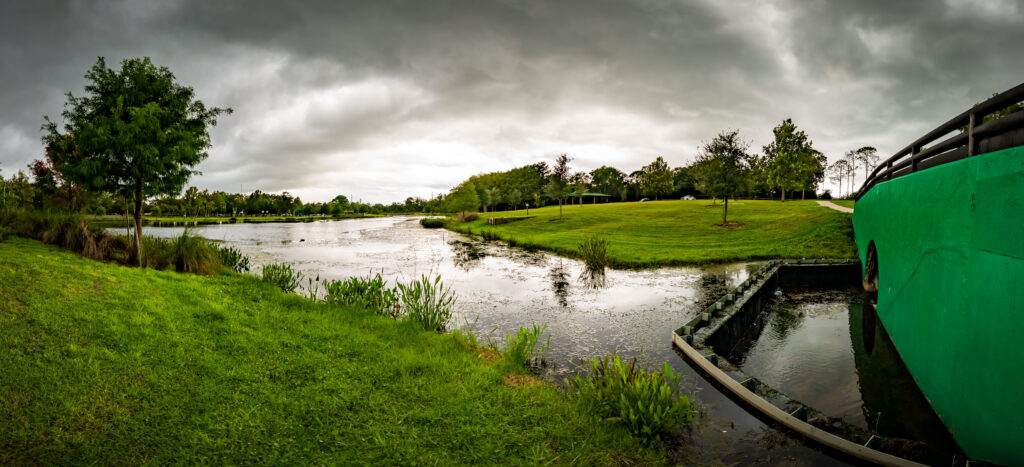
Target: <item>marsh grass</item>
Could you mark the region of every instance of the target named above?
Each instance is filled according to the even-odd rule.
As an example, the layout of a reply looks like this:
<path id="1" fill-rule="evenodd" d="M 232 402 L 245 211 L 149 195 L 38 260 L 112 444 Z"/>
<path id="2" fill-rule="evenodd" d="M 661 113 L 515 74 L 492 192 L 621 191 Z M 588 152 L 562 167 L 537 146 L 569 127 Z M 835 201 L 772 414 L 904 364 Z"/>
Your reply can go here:
<path id="1" fill-rule="evenodd" d="M 597 414 L 606 420 L 625 425 L 633 433 L 650 440 L 655 440 L 670 435 L 693 419 L 695 412 L 688 397 L 679 390 L 681 375 L 676 375 L 667 363 L 663 364 L 660 370 L 651 371 L 640 364 L 636 356 L 626 362 L 618 355 L 614 354 L 584 362 L 584 369 L 568 379 L 571 395 L 587 410 Z"/>
<path id="2" fill-rule="evenodd" d="M 292 269 L 291 265 L 283 263 L 271 263 L 263 266 L 261 273 L 261 280 L 274 285 L 286 293 L 294 293 L 301 283 L 302 278 L 302 274 Z"/>
<path id="3" fill-rule="evenodd" d="M 250 259 L 233 247 L 227 246 L 219 246 L 218 251 L 221 257 L 222 262 L 224 266 L 238 273 L 249 272 L 250 270 Z"/>
<path id="4" fill-rule="evenodd" d="M 533 324 L 531 328 L 520 327 L 516 333 L 508 333 L 504 338 L 504 345 L 500 352 L 504 358 L 513 365 L 528 368 L 546 365 L 546 354 L 550 346 L 550 334 L 546 342 L 537 348 L 541 336 L 546 329 L 546 325 L 540 326 Z"/>
<path id="5" fill-rule="evenodd" d="M 323 286 L 325 296 L 324 301 L 329 304 L 340 305 L 370 310 L 378 314 L 393 318 L 399 317 L 401 312 L 400 299 L 397 288 L 390 286 L 379 272 L 374 275 L 369 275 L 365 277 L 351 277 L 344 280 L 324 281 Z"/>
<path id="6" fill-rule="evenodd" d="M 406 284 L 398 283 L 397 287 L 400 293 L 405 318 L 421 325 L 426 329 L 441 332 L 445 331 L 451 319 L 456 299 L 454 292 L 443 284 L 439 275 L 432 279 L 425 274 L 418 279 Z"/>
<path id="7" fill-rule="evenodd" d="M 592 234 L 578 244 L 578 254 L 585 266 L 579 278 L 592 287 L 600 287 L 604 285 L 605 281 L 605 269 L 611 262 L 607 252 L 608 248 L 608 243 L 605 239 Z"/>

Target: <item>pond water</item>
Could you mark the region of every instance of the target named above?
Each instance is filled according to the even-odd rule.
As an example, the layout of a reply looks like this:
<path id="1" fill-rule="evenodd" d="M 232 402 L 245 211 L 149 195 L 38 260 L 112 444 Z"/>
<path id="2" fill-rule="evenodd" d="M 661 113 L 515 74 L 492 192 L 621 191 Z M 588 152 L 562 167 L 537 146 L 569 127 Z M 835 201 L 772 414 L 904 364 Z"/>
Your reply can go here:
<path id="1" fill-rule="evenodd" d="M 234 246 L 258 265 L 274 262 L 287 262 L 306 276 L 337 280 L 381 271 L 387 279 L 407 281 L 424 274 L 439 274 L 458 296 L 455 327 L 472 330 L 483 342 L 534 324 L 546 325 L 550 343 L 544 377 L 561 384 L 582 359 L 616 352 L 625 356 L 638 355 L 657 366 L 666 362 L 683 374 L 687 392 L 695 393 L 703 406 L 704 417 L 696 430 L 674 450 L 680 462 L 780 465 L 837 465 L 843 462 L 776 429 L 748 413 L 691 368 L 671 345 L 671 332 L 717 298 L 746 279 L 759 263 L 723 265 L 705 268 L 667 268 L 631 271 L 608 270 L 604 287 L 595 288 L 582 278 L 583 263 L 542 252 L 529 252 L 443 230 L 421 228 L 417 218 L 395 217 L 302 223 L 208 225 L 193 227 L 195 234 Z M 840 305 L 826 301 L 794 312 L 801 317 L 800 326 L 790 326 L 805 344 L 822 331 L 834 339 L 842 336 L 847 318 Z M 771 339 L 772 333 L 781 334 L 783 327 L 765 333 L 766 340 L 745 362 L 753 373 L 758 365 L 767 373 L 778 371 L 795 382 L 796 370 L 775 367 L 781 353 L 804 353 L 798 348 L 786 351 L 788 339 Z M 845 357 L 827 356 L 817 366 L 858 378 Z M 855 394 L 836 395 L 837 411 L 856 419 Z M 180 235 L 183 227 L 144 227 L 144 234 L 168 237 Z"/>
<path id="2" fill-rule="evenodd" d="M 939 462 L 958 454 L 955 444 L 908 372 L 870 304 L 859 289 L 852 288 L 847 290 L 778 290 L 778 299 L 762 322 L 763 327 L 731 351 L 729 357 L 742 371 L 786 395 L 820 411 L 825 415 L 885 436 L 926 442 L 933 454 L 927 458 Z"/>

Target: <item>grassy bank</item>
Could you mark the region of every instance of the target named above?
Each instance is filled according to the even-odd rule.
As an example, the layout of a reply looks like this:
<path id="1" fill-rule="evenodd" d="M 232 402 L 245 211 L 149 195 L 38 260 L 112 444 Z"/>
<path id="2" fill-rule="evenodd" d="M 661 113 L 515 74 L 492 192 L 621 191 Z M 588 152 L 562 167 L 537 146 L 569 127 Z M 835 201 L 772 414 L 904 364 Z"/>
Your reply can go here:
<path id="1" fill-rule="evenodd" d="M 368 312 L 315 303 L 282 292 L 252 276 L 228 274 L 205 277 L 97 263 L 31 240 L 12 237 L 0 244 L 0 436 L 0 464 L 140 464 L 144 463 L 277 464 L 531 464 L 535 463 L 584 464 L 660 463 L 663 453 L 656 447 L 645 447 L 621 428 L 584 415 L 559 391 L 520 374 L 521 368 L 470 347 L 460 335 L 428 332 L 413 323 L 390 320 Z"/>
<path id="2" fill-rule="evenodd" d="M 707 200 L 690 201 L 661 201 L 638 203 L 616 203 L 563 207 L 563 219 L 559 221 L 559 207 L 551 206 L 528 211 L 533 218 L 495 226 L 486 225 L 486 217 L 524 216 L 524 210 L 481 214 L 481 219 L 464 224 L 448 222 L 450 229 L 508 241 L 516 245 L 543 249 L 575 257 L 579 242 L 591 235 L 599 235 L 608 241 L 608 255 L 614 267 L 636 267 L 670 265 L 688 265 L 774 258 L 847 258 L 856 256 L 850 215 L 818 206 L 815 201 L 739 201 L 729 203 L 729 222 L 742 224 L 737 227 L 721 228 L 722 204 L 713 205 Z"/>

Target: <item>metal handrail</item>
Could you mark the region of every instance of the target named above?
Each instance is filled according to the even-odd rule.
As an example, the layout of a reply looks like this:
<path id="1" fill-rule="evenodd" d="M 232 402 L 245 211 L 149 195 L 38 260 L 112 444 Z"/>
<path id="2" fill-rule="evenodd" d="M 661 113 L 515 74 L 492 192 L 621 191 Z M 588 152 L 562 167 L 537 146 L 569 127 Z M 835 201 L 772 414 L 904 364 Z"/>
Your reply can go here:
<path id="1" fill-rule="evenodd" d="M 900 176 L 897 172 L 909 168 L 910 173 L 975 155 L 979 144 L 984 138 L 992 138 L 1008 132 L 1024 130 L 1024 112 L 1018 112 L 990 122 L 982 123 L 985 116 L 1020 102 L 1024 101 L 1024 82 L 979 104 L 951 119 L 910 144 L 876 166 L 857 192 L 858 200 L 876 184 Z M 959 130 L 967 125 L 967 132 L 954 135 L 930 147 L 925 146 L 950 133 Z M 921 167 L 924 161 L 938 162 Z"/>

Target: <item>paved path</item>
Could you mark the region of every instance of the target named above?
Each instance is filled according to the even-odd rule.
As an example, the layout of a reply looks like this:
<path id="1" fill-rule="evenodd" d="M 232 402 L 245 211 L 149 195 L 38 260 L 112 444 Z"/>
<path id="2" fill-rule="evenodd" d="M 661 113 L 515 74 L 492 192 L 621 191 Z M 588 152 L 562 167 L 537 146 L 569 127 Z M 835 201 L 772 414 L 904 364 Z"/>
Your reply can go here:
<path id="1" fill-rule="evenodd" d="M 820 206 L 829 208 L 837 210 L 842 212 L 849 213 L 853 213 L 855 209 L 841 206 L 828 201 L 824 201 L 818 200 L 817 202 Z"/>

